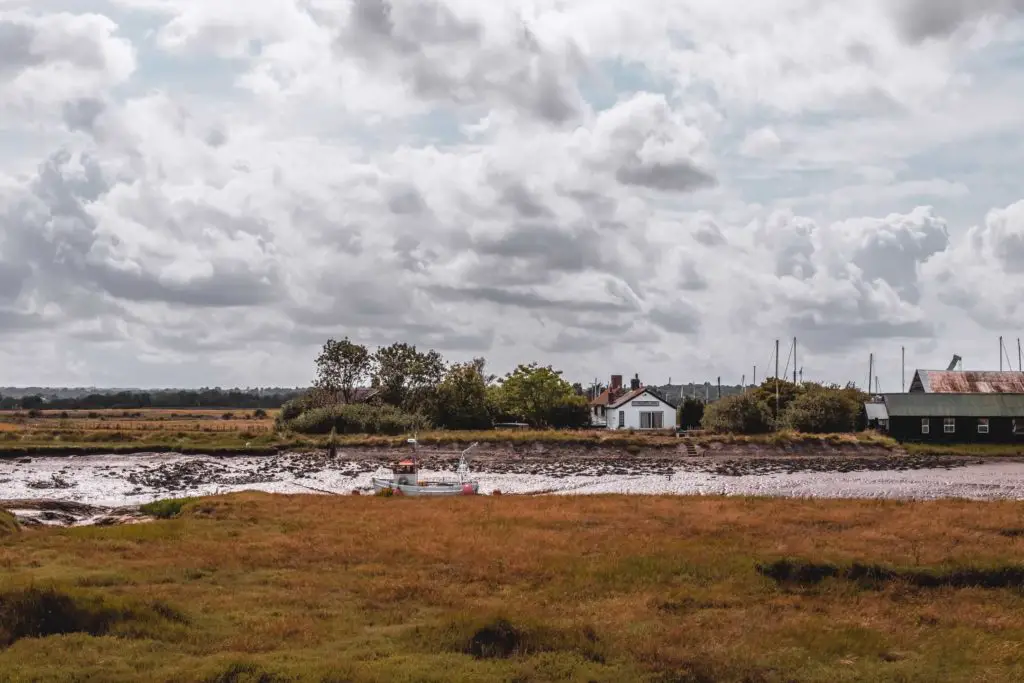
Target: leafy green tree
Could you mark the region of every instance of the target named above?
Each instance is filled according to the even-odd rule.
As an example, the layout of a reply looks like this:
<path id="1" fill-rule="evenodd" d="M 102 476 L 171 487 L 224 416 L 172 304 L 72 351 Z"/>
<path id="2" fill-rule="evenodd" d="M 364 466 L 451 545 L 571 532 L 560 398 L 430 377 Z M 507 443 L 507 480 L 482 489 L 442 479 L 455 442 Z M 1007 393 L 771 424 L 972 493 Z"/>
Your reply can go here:
<path id="1" fill-rule="evenodd" d="M 755 388 L 752 393 L 755 398 L 766 405 L 771 413 L 773 419 L 777 419 L 780 414 L 784 412 L 791 402 L 802 393 L 801 385 L 782 379 L 766 378 L 759 387 Z M 778 388 L 778 400 L 779 413 L 776 415 L 776 384 Z"/>
<path id="2" fill-rule="evenodd" d="M 438 386 L 436 394 L 436 408 L 434 421 L 438 426 L 458 430 L 489 429 L 493 424 L 488 395 L 487 376 L 484 371 L 484 359 L 476 359 L 471 362 L 451 366 Z"/>
<path id="3" fill-rule="evenodd" d="M 705 410 L 705 406 L 704 402 L 693 397 L 686 397 L 679 408 L 679 425 L 685 429 L 693 429 L 701 426 Z"/>
<path id="4" fill-rule="evenodd" d="M 421 352 L 414 346 L 404 343 L 396 343 L 386 347 L 379 348 L 374 356 L 373 386 L 379 389 L 381 398 L 384 402 L 410 411 L 423 412 L 429 410 L 434 397 L 435 390 L 442 379 L 445 371 L 445 364 L 440 354 L 433 350 Z"/>
<path id="5" fill-rule="evenodd" d="M 792 401 L 782 415 L 780 424 L 787 428 L 807 433 L 837 433 L 857 431 L 864 427 L 863 404 L 867 399 L 867 395 L 852 386 L 807 384 L 801 395 Z"/>
<path id="6" fill-rule="evenodd" d="M 583 427 L 589 421 L 589 407 L 585 397 L 577 395 L 572 385 L 561 377 L 561 373 L 550 366 L 542 367 L 535 363 L 527 365 L 520 365 L 500 381 L 500 385 L 492 389 L 491 397 L 499 414 L 526 422 L 535 427 Z"/>
<path id="7" fill-rule="evenodd" d="M 703 428 L 717 433 L 746 434 L 763 434 L 771 431 L 773 422 L 770 408 L 752 391 L 751 393 L 729 396 L 709 404 L 705 407 L 702 423 Z"/>
<path id="8" fill-rule="evenodd" d="M 338 399 L 347 404 L 352 403 L 355 389 L 366 382 L 371 372 L 371 355 L 365 346 L 353 343 L 346 337 L 339 342 L 331 339 L 326 342 L 316 360 L 317 375 L 314 386 L 318 389 Z"/>

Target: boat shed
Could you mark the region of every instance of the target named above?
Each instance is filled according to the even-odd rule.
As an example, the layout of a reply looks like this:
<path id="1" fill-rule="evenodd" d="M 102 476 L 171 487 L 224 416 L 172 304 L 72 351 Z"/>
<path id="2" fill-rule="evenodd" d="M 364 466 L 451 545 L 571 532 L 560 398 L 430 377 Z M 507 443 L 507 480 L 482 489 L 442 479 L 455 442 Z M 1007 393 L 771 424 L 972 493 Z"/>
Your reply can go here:
<path id="1" fill-rule="evenodd" d="M 883 395 L 884 408 L 888 421 L 888 433 L 896 440 L 931 443 L 1024 443 L 1024 393 L 1013 394 L 1003 393 L 903 393 Z"/>

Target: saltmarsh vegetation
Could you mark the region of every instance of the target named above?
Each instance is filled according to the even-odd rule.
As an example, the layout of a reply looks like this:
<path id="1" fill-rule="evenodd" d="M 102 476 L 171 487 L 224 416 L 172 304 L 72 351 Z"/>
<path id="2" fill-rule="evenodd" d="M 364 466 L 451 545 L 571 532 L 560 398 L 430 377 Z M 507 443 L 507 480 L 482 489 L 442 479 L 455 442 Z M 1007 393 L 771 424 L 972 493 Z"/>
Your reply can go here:
<path id="1" fill-rule="evenodd" d="M 13 535 L 19 532 L 20 528 L 14 516 L 5 510 L 0 509 L 0 538 Z"/>
<path id="2" fill-rule="evenodd" d="M 657 497 L 491 497 L 435 500 L 247 494 L 196 501 L 169 520 L 123 527 L 32 530 L 0 541 L 0 680 L 204 681 L 892 681 L 1015 681 L 1024 679 L 1024 594 L 1020 586 L 1024 509 L 1020 503 L 834 501 Z"/>

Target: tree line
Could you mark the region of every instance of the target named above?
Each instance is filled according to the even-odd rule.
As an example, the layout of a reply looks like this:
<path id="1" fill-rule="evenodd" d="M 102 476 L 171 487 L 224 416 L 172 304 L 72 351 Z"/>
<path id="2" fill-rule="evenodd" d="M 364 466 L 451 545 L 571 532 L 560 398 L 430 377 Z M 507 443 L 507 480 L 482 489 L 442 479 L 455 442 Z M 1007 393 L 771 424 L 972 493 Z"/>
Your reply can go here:
<path id="1" fill-rule="evenodd" d="M 33 395 L 20 397 L 0 396 L 0 410 L 87 410 L 165 408 L 230 409 L 273 409 L 282 407 L 285 403 L 306 392 L 301 389 L 276 391 L 272 393 L 237 390 L 203 389 L 149 392 L 138 392 L 96 393 L 74 398 L 62 398 Z"/>
<path id="2" fill-rule="evenodd" d="M 372 351 L 346 337 L 341 340 L 327 340 L 315 361 L 315 380 L 311 391 L 284 404 L 278 418 L 281 427 L 304 433 L 403 433 L 431 427 L 458 430 L 489 429 L 497 423 L 524 423 L 536 428 L 578 428 L 589 424 L 589 404 L 580 387 L 566 381 L 559 370 L 534 363 L 524 364 L 502 377 L 487 372 L 485 358 L 476 358 L 467 362 L 448 364 L 438 352 L 399 342 Z"/>
<path id="3" fill-rule="evenodd" d="M 866 429 L 866 417 L 863 406 L 869 396 L 854 385 L 820 384 L 810 382 L 794 383 L 781 379 L 769 378 L 759 386 L 744 394 L 730 396 L 704 406 L 702 402 L 687 399 L 680 408 L 680 425 L 691 427 L 698 424 L 704 429 L 718 433 L 747 434 L 762 434 L 780 430 L 787 430 L 819 434 L 853 432 Z"/>

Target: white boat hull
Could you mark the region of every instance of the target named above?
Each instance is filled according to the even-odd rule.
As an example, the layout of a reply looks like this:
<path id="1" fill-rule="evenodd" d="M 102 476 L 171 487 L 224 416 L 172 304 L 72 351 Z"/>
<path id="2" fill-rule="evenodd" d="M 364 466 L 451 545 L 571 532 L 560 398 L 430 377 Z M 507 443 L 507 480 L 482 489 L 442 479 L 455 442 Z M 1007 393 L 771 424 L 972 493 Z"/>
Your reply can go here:
<path id="1" fill-rule="evenodd" d="M 477 481 L 467 481 L 462 483 L 454 482 L 421 482 L 417 485 L 407 484 L 398 484 L 390 479 L 383 479 L 374 477 L 372 482 L 375 493 L 390 489 L 402 493 L 400 495 L 437 497 L 441 496 L 478 495 L 479 485 Z"/>

